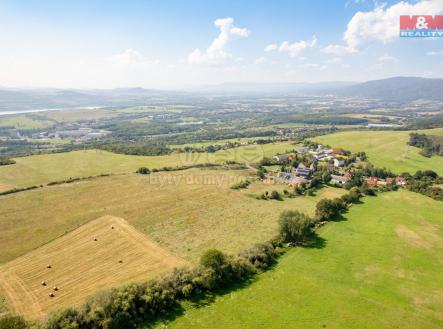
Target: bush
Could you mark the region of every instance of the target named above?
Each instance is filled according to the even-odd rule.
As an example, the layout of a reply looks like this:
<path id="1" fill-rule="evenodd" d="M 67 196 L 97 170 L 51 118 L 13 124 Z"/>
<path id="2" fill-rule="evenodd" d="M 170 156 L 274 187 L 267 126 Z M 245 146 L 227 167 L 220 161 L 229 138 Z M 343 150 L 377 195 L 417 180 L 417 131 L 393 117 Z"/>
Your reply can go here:
<path id="1" fill-rule="evenodd" d="M 78 329 L 81 322 L 78 311 L 72 308 L 68 308 L 51 314 L 46 323 L 45 326 L 46 329 Z"/>
<path id="2" fill-rule="evenodd" d="M 300 242 L 304 240 L 311 232 L 312 220 L 306 215 L 297 211 L 285 211 L 281 213 L 279 221 L 279 230 L 280 238 L 285 242 Z"/>
<path id="3" fill-rule="evenodd" d="M 267 243 L 257 244 L 250 248 L 240 253 L 239 257 L 245 260 L 257 269 L 265 269 L 272 265 L 280 253 L 276 250 L 276 246 L 275 246 L 271 242 Z"/>
<path id="4" fill-rule="evenodd" d="M 282 198 L 278 191 L 274 190 L 271 192 L 270 199 L 277 200 L 282 200 Z"/>
<path id="5" fill-rule="evenodd" d="M 248 187 L 251 183 L 249 180 L 244 180 L 246 181 L 241 181 L 235 184 L 234 184 L 229 188 L 234 189 L 244 189 Z"/>
<path id="6" fill-rule="evenodd" d="M 329 199 L 323 199 L 318 202 L 316 206 L 316 219 L 319 221 L 324 221 L 331 220 L 341 212 L 347 208 L 346 203 L 342 198 L 336 198 L 331 200 Z"/>
<path id="7" fill-rule="evenodd" d="M 25 329 L 27 328 L 27 324 L 23 317 L 19 316 L 8 316 L 4 317 L 0 317 L 0 329 Z"/>
<path id="8" fill-rule="evenodd" d="M 15 160 L 7 158 L 0 157 L 0 166 L 7 165 L 15 164 L 16 162 Z"/>
<path id="9" fill-rule="evenodd" d="M 150 170 L 146 167 L 141 167 L 135 172 L 137 173 L 145 175 L 150 174 Z"/>
<path id="10" fill-rule="evenodd" d="M 210 268 L 216 270 L 220 269 L 221 267 L 225 262 L 226 258 L 225 254 L 220 251 L 216 249 L 211 249 L 209 250 L 208 250 L 202 255 L 200 259 L 200 263 L 203 267 Z"/>

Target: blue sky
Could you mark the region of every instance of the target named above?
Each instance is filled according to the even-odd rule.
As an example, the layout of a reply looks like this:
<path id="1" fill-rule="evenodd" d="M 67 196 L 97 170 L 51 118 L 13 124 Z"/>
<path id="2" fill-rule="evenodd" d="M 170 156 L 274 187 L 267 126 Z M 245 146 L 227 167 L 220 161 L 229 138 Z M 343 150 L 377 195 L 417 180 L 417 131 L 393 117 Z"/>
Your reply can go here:
<path id="1" fill-rule="evenodd" d="M 181 88 L 235 81 L 274 82 L 361 81 L 400 75 L 443 77 L 443 39 L 403 39 L 398 37 L 398 16 L 404 14 L 443 14 L 443 0 L 374 2 L 369 0 L 324 1 L 167 1 L 39 1 L 1 0 L 0 5 L 0 86 L 13 86 L 104 88 L 139 86 L 153 88 Z"/>

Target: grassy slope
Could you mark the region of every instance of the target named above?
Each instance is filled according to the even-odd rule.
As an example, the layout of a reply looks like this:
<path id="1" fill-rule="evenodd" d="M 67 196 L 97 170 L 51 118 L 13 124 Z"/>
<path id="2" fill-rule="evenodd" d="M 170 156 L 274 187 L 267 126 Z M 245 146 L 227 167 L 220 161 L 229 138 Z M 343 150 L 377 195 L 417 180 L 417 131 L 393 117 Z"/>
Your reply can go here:
<path id="1" fill-rule="evenodd" d="M 406 191 L 399 191 L 365 199 L 364 204 L 353 207 L 345 217 L 346 221 L 330 223 L 319 231 L 319 235 L 325 240 L 323 248 L 303 249 L 299 248 L 291 251 L 280 260 L 275 269 L 260 275 L 257 281 L 246 288 L 223 295 L 205 307 L 195 308 L 187 305 L 186 315 L 177 318 L 167 326 L 159 325 L 160 328 L 270 328 L 441 328 L 443 324 L 443 277 L 441 271 L 443 244 L 443 228 L 442 223 L 443 203 Z"/>
<path id="2" fill-rule="evenodd" d="M 96 120 L 104 118 L 114 117 L 117 115 L 111 111 L 100 109 L 75 109 L 73 110 L 57 110 L 37 113 L 36 115 L 47 119 L 54 120 L 58 122 L 71 122 L 92 120 Z"/>
<path id="3" fill-rule="evenodd" d="M 205 249 L 216 247 L 231 252 L 237 251 L 248 247 L 254 243 L 269 240 L 276 232 L 278 214 L 285 209 L 299 209 L 306 212 L 312 213 L 319 198 L 323 196 L 333 197 L 345 192 L 337 189 L 324 189 L 315 197 L 302 197 L 280 201 L 268 201 L 258 200 L 248 197 L 247 193 L 260 191 L 260 187 L 251 186 L 251 190 L 236 191 L 228 187 L 239 178 L 243 179 L 249 173 L 245 171 L 195 170 L 154 174 L 147 176 L 134 174 L 106 177 L 69 184 L 49 187 L 0 197 L 0 263 L 11 260 L 64 234 L 89 221 L 104 215 L 114 215 L 125 219 L 132 225 L 171 251 L 190 260 L 196 260 Z M 268 186 L 270 192 L 276 186 Z"/>
<path id="4" fill-rule="evenodd" d="M 175 154 L 163 156 L 131 156 L 96 150 L 78 151 L 66 153 L 39 155 L 17 158 L 15 165 L 0 167 L 0 184 L 14 185 L 20 187 L 46 183 L 71 177 L 82 177 L 104 173 L 122 173 L 133 172 L 141 166 L 146 166 L 150 168 L 160 168 L 166 166 L 173 166 L 198 163 L 217 162 L 223 162 L 229 160 L 234 160 L 240 162 L 257 162 L 264 156 L 269 156 L 297 147 L 288 143 L 275 143 L 277 144 L 255 145 L 241 147 L 213 153 Z"/>
<path id="5" fill-rule="evenodd" d="M 386 167 L 397 173 L 406 172 L 404 171 L 413 173 L 418 170 L 431 169 L 443 176 L 443 157 L 435 156 L 431 158 L 424 157 L 418 154 L 420 150 L 418 148 L 407 146 L 409 138 L 410 131 L 349 131 L 317 137 L 312 140 L 333 146 L 341 146 L 354 152 L 359 151 L 365 151 L 373 164 L 378 167 Z M 436 129 L 419 131 L 422 133 L 437 135 L 443 135 L 443 127 Z"/>
<path id="6" fill-rule="evenodd" d="M 0 127 L 13 126 L 17 129 L 43 129 L 52 126 L 54 123 L 50 121 L 42 119 L 43 120 L 38 120 L 34 118 L 30 117 L 26 115 L 15 115 L 13 116 L 0 117 Z"/>

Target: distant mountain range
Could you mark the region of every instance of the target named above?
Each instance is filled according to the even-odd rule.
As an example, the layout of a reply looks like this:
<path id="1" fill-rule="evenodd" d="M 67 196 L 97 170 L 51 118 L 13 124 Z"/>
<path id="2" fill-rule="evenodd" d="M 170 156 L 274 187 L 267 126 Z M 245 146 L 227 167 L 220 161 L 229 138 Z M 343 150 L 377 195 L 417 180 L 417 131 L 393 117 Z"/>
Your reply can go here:
<path id="1" fill-rule="evenodd" d="M 266 95 L 326 95 L 349 96 L 380 99 L 390 101 L 408 102 L 420 99 L 443 101 L 443 79 L 433 79 L 413 77 L 395 77 L 387 79 L 370 81 L 362 83 L 342 82 L 302 83 L 228 83 L 202 87 L 198 89 L 183 91 L 170 91 L 139 88 L 126 88 L 102 90 L 48 89 L 14 89 L 0 88 L 0 111 L 22 111 L 40 109 L 85 107 L 130 106 L 152 104 L 161 104 L 165 101 L 190 101 L 195 97 L 201 97 L 233 94 Z"/>
<path id="2" fill-rule="evenodd" d="M 384 100 L 403 101 L 407 102 L 419 99 L 434 100 L 443 101 L 443 79 L 434 79 L 414 77 L 395 77 L 381 80 L 375 80 L 357 84 L 343 88 L 336 88 L 330 92 L 339 95 L 352 96 L 370 98 L 375 98 Z"/>
<path id="3" fill-rule="evenodd" d="M 304 95 L 325 95 L 350 96 L 379 99 L 390 101 L 408 102 L 419 99 L 436 100 L 443 101 L 443 79 L 434 79 L 414 77 L 395 77 L 386 79 L 368 81 L 363 83 L 347 82 L 332 82 L 310 83 L 228 83 L 203 87 L 201 91 L 211 92 L 236 93 L 262 93 L 266 94 L 273 93 Z"/>
<path id="4" fill-rule="evenodd" d="M 316 92 L 320 91 L 345 87 L 355 85 L 355 82 L 336 81 L 332 82 L 304 83 L 265 83 L 243 82 L 222 83 L 222 84 L 204 86 L 194 90 L 199 92 L 230 93 L 267 93 L 265 94 L 274 93 L 291 93 L 299 94 Z"/>

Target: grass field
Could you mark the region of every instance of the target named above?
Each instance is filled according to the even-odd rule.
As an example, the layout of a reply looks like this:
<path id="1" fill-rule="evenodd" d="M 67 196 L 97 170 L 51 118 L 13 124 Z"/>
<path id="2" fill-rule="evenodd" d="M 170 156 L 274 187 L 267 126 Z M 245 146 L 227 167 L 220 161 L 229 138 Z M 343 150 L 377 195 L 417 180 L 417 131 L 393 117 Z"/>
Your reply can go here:
<path id="1" fill-rule="evenodd" d="M 345 190 L 328 188 L 322 190 L 314 197 L 301 197 L 279 201 L 269 201 L 257 200 L 248 196 L 249 190 L 238 191 L 228 188 L 235 182 L 248 176 L 249 171 L 202 170 L 194 169 L 178 172 L 152 174 L 147 176 L 132 174 L 105 177 L 68 184 L 47 187 L 0 197 L 0 264 L 14 259 L 57 238 L 94 219 L 106 215 L 111 215 L 125 218 L 129 223 L 152 239 L 172 252 L 191 261 L 197 260 L 205 249 L 215 247 L 230 252 L 234 252 L 245 249 L 254 243 L 266 241 L 277 233 L 277 219 L 281 211 L 287 209 L 297 209 L 313 214 L 316 202 L 324 196 L 332 197 L 344 194 Z M 283 187 L 265 186 L 269 191 Z M 258 187 L 253 184 L 250 191 L 255 191 Z"/>
<path id="2" fill-rule="evenodd" d="M 0 117 L 0 127 L 12 126 L 18 129 L 43 129 L 54 125 L 54 123 L 48 120 L 40 119 L 42 120 L 36 119 L 34 114 L 33 117 L 24 114 L 22 115 L 15 115 Z"/>
<path id="3" fill-rule="evenodd" d="M 370 161 L 377 167 L 386 167 L 397 173 L 407 172 L 414 173 L 418 170 L 431 169 L 443 176 L 443 157 L 439 156 L 434 156 L 430 159 L 419 155 L 420 149 L 408 145 L 410 131 L 348 131 L 328 135 L 320 136 L 313 139 L 315 141 L 321 143 L 344 148 L 354 152 L 361 151 L 365 151 L 368 156 Z M 443 135 L 443 128 L 428 130 L 423 130 L 418 132 L 433 135 Z"/>
<path id="4" fill-rule="evenodd" d="M 249 137 L 247 138 L 236 138 L 219 140 L 194 143 L 178 144 L 174 144 L 170 145 L 170 148 L 182 148 L 186 146 L 197 147 L 205 147 L 211 145 L 223 145 L 229 142 L 235 143 L 236 142 L 240 143 L 243 142 L 253 141 L 261 139 L 267 139 L 270 137 Z"/>
<path id="5" fill-rule="evenodd" d="M 443 278 L 442 273 L 443 253 L 443 203 L 406 191 L 398 191 L 364 199 L 364 204 L 354 206 L 342 221 L 329 223 L 319 231 L 319 241 L 316 248 L 297 248 L 282 257 L 274 269 L 264 273 L 254 282 L 245 288 L 229 292 L 205 303 L 196 305 L 186 304 L 182 315 L 169 323 L 161 323 L 155 328 L 267 328 L 393 328 L 430 329 L 443 327 Z"/>
<path id="6" fill-rule="evenodd" d="M 102 109 L 73 109 L 71 110 L 57 110 L 44 112 L 40 112 L 36 115 L 46 119 L 53 120 L 59 122 L 66 122 L 87 121 L 96 120 L 105 118 L 109 118 L 117 116 L 117 114 L 111 111 Z"/>
<path id="7" fill-rule="evenodd" d="M 0 267 L 0 285 L 8 299 L 11 313 L 20 314 L 28 318 L 38 318 L 57 308 L 75 305 L 84 301 L 86 297 L 97 291 L 110 288 L 131 281 L 146 280 L 176 267 L 186 265 L 186 262 L 162 248 L 137 231 L 124 220 L 116 217 L 106 216 L 92 221 L 65 235 L 15 260 Z M 46 268 L 48 263 L 52 268 Z M 53 287 L 58 287 L 56 292 Z M 51 291 L 54 295 L 50 298 Z"/>
<path id="8" fill-rule="evenodd" d="M 122 173 L 133 172 L 141 166 L 146 166 L 150 168 L 160 168 L 166 166 L 176 166 L 210 162 L 221 163 L 228 160 L 234 160 L 240 162 L 257 162 L 264 156 L 269 156 L 297 147 L 288 143 L 277 143 L 273 144 L 245 146 L 212 153 L 186 153 L 161 156 L 133 156 L 117 154 L 109 152 L 97 150 L 77 151 L 65 153 L 38 155 L 14 159 L 18 162 L 13 165 L 0 167 L 0 184 L 22 187 L 47 183 L 53 181 L 65 179 L 71 177 L 82 177 L 104 173 Z"/>

